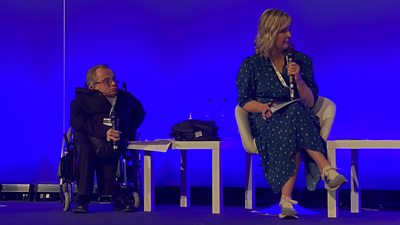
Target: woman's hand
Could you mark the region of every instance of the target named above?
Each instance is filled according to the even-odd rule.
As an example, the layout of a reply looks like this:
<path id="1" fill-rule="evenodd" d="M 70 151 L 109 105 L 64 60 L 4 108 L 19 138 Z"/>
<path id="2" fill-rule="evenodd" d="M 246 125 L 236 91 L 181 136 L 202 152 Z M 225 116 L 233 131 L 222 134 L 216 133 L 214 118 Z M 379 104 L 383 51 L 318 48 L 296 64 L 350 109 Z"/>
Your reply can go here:
<path id="1" fill-rule="evenodd" d="M 273 103 L 271 102 L 263 104 L 262 103 L 261 110 L 262 117 L 265 121 L 266 120 L 272 116 L 271 107 Z"/>
<path id="2" fill-rule="evenodd" d="M 242 107 L 248 112 L 257 113 L 261 113 L 263 119 L 266 120 L 272 116 L 271 107 L 273 104 L 273 102 L 263 103 L 260 102 L 255 100 L 252 100 L 248 102 Z"/>
<path id="3" fill-rule="evenodd" d="M 314 106 L 314 99 L 313 94 L 311 90 L 304 81 L 301 76 L 300 70 L 300 66 L 297 64 L 293 62 L 289 64 L 288 63 L 287 68 L 288 74 L 294 75 L 294 78 L 295 82 L 299 95 L 299 97 L 305 100 L 306 105 L 310 108 Z"/>
<path id="4" fill-rule="evenodd" d="M 294 62 L 291 62 L 293 63 L 289 63 L 286 67 L 288 76 L 289 75 L 293 75 L 294 77 L 295 82 L 300 81 L 302 80 L 300 72 L 300 66 Z"/>

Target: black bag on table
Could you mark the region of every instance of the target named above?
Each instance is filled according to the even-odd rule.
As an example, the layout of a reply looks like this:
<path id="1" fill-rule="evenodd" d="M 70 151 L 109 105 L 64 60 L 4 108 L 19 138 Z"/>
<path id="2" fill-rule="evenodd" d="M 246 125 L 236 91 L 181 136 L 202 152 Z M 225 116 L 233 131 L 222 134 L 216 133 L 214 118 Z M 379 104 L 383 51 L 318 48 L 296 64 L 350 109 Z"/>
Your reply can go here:
<path id="1" fill-rule="evenodd" d="M 178 123 L 172 126 L 171 131 L 169 135 L 178 141 L 219 141 L 218 132 L 218 128 L 214 121 L 209 121 L 190 119 L 192 120 L 186 120 Z"/>

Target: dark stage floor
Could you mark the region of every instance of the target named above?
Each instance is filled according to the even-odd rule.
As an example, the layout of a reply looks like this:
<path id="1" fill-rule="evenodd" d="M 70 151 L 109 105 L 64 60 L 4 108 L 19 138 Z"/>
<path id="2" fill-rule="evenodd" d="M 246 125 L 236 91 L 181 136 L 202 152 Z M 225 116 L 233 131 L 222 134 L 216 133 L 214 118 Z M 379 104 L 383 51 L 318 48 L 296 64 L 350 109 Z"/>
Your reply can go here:
<path id="1" fill-rule="evenodd" d="M 216 215 L 211 214 L 211 207 L 205 206 L 193 206 L 189 208 L 179 208 L 178 206 L 166 205 L 157 205 L 156 211 L 149 213 L 142 212 L 128 213 L 124 213 L 113 211 L 111 204 L 90 203 L 90 214 L 74 214 L 71 212 L 63 212 L 60 203 L 55 201 L 47 202 L 6 201 L 0 201 L 0 225 L 45 225 L 49 224 L 62 225 L 93 224 L 98 225 L 109 224 L 162 225 L 227 225 L 244 224 L 248 225 L 283 224 L 322 224 L 327 225 L 350 224 L 369 225 L 396 224 L 400 225 L 400 211 L 363 211 L 358 214 L 352 214 L 345 210 L 339 210 L 339 218 L 333 219 L 326 218 L 326 209 L 314 210 L 320 213 L 316 215 L 300 215 L 300 219 L 296 220 L 286 220 L 282 221 L 275 216 L 270 216 L 254 213 L 237 206 L 233 206 L 225 207 L 223 214 Z"/>

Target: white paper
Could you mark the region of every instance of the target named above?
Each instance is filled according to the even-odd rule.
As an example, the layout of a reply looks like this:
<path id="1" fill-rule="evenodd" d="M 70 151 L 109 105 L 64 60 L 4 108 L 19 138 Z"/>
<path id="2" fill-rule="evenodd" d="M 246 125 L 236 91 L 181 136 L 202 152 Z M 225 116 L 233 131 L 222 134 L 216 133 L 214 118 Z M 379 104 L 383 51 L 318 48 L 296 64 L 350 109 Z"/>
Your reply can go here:
<path id="1" fill-rule="evenodd" d="M 273 113 L 290 104 L 295 103 L 293 102 L 304 100 L 302 99 L 296 99 L 294 100 L 293 100 L 279 104 L 271 107 L 271 112 Z"/>
<path id="2" fill-rule="evenodd" d="M 170 147 L 173 141 L 174 140 L 156 140 L 152 141 L 132 141 L 128 142 L 128 146 L 127 149 L 142 150 L 151 151 L 162 152 L 166 152 Z"/>

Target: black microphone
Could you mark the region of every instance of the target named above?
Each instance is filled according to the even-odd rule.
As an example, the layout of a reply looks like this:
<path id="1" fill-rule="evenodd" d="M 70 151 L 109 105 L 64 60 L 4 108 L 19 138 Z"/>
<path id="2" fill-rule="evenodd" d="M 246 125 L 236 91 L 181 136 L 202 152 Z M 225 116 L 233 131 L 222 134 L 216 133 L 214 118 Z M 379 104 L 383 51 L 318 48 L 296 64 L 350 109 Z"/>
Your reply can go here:
<path id="1" fill-rule="evenodd" d="M 114 130 L 118 130 L 119 119 L 118 118 L 115 111 L 115 105 L 114 105 L 113 109 L 110 115 L 110 117 L 113 131 Z M 118 143 L 119 142 L 115 141 L 113 143 L 113 149 L 116 150 L 118 149 Z M 117 100 L 117 96 L 115 96 L 115 103 L 116 105 Z"/>
<path id="2" fill-rule="evenodd" d="M 126 84 L 127 83 L 123 82 L 122 86 L 123 88 L 122 89 L 125 93 L 126 89 Z"/>
<path id="3" fill-rule="evenodd" d="M 285 54 L 286 65 L 288 65 L 293 62 L 294 62 L 294 53 L 295 53 L 294 49 L 290 48 L 288 49 L 286 49 Z M 290 86 L 289 84 L 290 94 L 290 99 L 293 100 L 294 100 L 294 74 L 288 74 L 289 76 L 289 80 Z"/>

